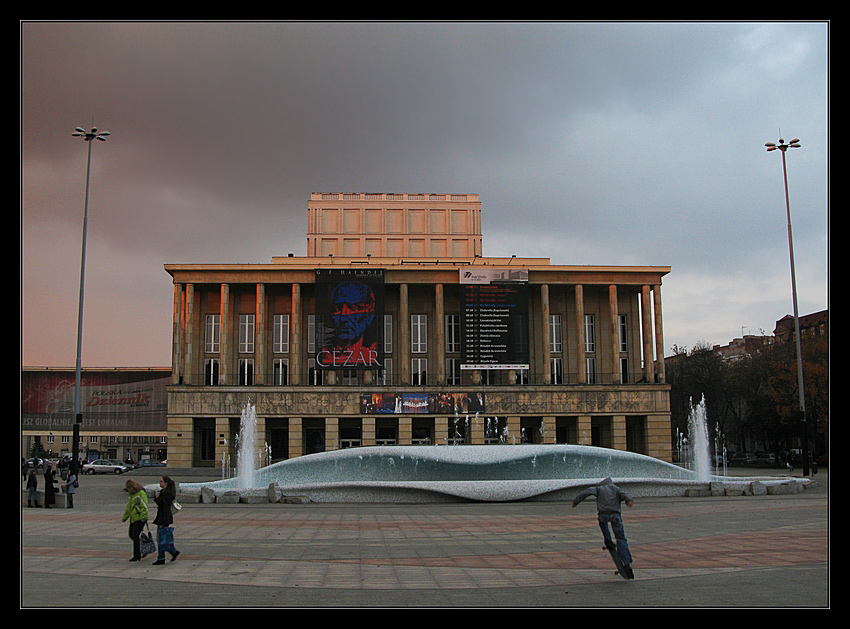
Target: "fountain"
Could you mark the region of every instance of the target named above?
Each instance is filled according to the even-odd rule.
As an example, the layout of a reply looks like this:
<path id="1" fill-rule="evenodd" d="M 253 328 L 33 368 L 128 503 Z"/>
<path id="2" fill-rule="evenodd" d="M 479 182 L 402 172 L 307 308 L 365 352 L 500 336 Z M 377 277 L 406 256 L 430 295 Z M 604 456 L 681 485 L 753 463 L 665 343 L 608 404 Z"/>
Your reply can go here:
<path id="1" fill-rule="evenodd" d="M 709 482 L 711 475 L 710 451 L 705 400 L 704 395 L 698 405 L 692 405 L 689 415 L 689 438 L 688 442 L 690 446 L 694 469 L 697 479 L 703 482 Z"/>
<path id="2" fill-rule="evenodd" d="M 568 501 L 580 490 L 608 476 L 634 496 L 683 496 L 695 491 L 707 492 L 710 485 L 694 471 L 641 454 L 592 446 L 558 444 L 403 446 L 366 446 L 306 455 L 268 465 L 253 472 L 253 487 L 244 489 L 242 476 L 203 483 L 181 483 L 180 491 L 190 501 L 193 494 L 202 502 L 224 494 L 269 498 L 277 502 L 283 496 L 299 496 L 314 502 L 386 502 L 405 503 L 475 501 L 498 502 L 524 500 Z M 740 487 L 745 494 L 757 481 L 762 487 L 784 483 L 806 483 L 805 479 L 714 477 L 709 482 Z"/>
<path id="3" fill-rule="evenodd" d="M 255 458 L 256 422 L 256 408 L 248 402 L 242 412 L 240 422 L 240 429 L 237 440 L 237 480 L 239 489 L 249 489 L 254 487 L 256 465 Z"/>

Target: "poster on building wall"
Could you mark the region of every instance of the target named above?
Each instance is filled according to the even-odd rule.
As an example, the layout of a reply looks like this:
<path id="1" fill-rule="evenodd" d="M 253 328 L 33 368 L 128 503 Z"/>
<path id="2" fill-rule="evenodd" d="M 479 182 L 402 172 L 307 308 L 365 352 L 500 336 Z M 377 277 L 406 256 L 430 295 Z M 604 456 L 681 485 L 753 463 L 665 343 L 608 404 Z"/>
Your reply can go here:
<path id="1" fill-rule="evenodd" d="M 170 374 L 164 377 L 160 374 L 125 371 L 84 371 L 81 378 L 80 403 L 84 430 L 112 431 L 143 430 L 155 430 L 165 432 L 167 428 L 167 387 L 171 381 Z M 22 413 L 21 422 L 23 430 L 71 430 L 75 419 L 75 373 L 71 371 L 28 371 L 22 371 Z"/>
<path id="2" fill-rule="evenodd" d="M 381 339 L 384 304 L 384 269 L 359 269 L 316 269 L 316 366 L 323 369 L 383 369 L 383 355 Z"/>
<path id="3" fill-rule="evenodd" d="M 469 413 L 481 413 L 485 411 L 485 397 L 483 392 L 460 392 L 424 393 L 373 393 L 361 394 L 360 399 L 361 413 L 365 415 L 394 414 L 418 414 L 457 415 Z"/>
<path id="4" fill-rule="evenodd" d="M 484 369 L 529 369 L 528 342 L 528 273 L 526 269 L 468 269 L 460 269 L 461 299 L 461 346 L 462 358 L 460 367 L 465 370 Z"/>

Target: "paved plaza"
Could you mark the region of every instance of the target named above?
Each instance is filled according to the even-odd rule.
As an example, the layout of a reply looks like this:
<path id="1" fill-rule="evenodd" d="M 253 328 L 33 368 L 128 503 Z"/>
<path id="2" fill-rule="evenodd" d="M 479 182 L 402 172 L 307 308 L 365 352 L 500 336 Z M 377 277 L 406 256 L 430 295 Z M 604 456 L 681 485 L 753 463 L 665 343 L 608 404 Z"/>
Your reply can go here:
<path id="1" fill-rule="evenodd" d="M 680 498 L 640 498 L 631 509 L 624 507 L 624 520 L 634 560 L 635 580 L 627 581 L 616 575 L 609 555 L 603 549 L 592 500 L 573 509 L 568 502 L 409 504 L 187 504 L 176 517 L 175 536 L 180 558 L 154 567 L 154 555 L 130 564 L 131 544 L 121 516 L 126 498 L 122 488 L 128 476 L 146 485 L 155 483 L 162 470 L 135 471 L 123 476 L 83 476 L 74 509 L 21 508 L 20 605 L 27 609 L 162 606 L 197 608 L 263 607 L 382 608 L 704 607 L 825 608 L 830 607 L 828 471 L 822 469 L 805 492 L 788 495 Z M 198 470 L 169 470 L 178 483 L 204 480 Z M 151 500 L 151 522 L 157 509 Z"/>

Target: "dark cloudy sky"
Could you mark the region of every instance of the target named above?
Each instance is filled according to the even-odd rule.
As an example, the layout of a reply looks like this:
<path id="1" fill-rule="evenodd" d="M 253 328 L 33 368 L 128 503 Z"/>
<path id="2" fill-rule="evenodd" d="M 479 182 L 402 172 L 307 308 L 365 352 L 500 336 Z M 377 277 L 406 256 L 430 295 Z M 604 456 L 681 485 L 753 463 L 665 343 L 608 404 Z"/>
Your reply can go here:
<path id="1" fill-rule="evenodd" d="M 312 191 L 477 193 L 481 197 L 485 255 L 549 256 L 553 264 L 671 265 L 662 290 L 666 352 L 700 343 L 725 344 L 742 334 L 772 333 L 776 320 L 793 311 L 781 155 L 765 151 L 764 142 L 800 137 L 803 147 L 787 153 L 800 314 L 828 308 L 828 23 L 646 23 L 91 23 L 23 22 L 21 26 L 21 242 L 22 364 L 30 366 L 74 366 L 87 144 L 71 135 L 76 126 L 110 131 L 109 141 L 94 144 L 86 267 L 83 366 L 169 366 L 173 291 L 165 263 L 268 263 L 275 255 L 306 255 L 306 204 Z"/>

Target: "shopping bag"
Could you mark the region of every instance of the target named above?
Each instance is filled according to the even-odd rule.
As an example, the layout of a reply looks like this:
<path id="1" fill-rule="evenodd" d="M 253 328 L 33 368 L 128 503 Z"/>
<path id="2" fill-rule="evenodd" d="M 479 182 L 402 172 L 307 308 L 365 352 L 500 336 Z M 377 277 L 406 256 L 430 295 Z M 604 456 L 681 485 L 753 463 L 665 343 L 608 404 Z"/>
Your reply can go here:
<path id="1" fill-rule="evenodd" d="M 143 556 L 157 552 L 157 547 L 149 528 L 146 526 L 147 531 L 140 534 L 140 551 Z"/>
<path id="2" fill-rule="evenodd" d="M 158 527 L 158 542 L 160 551 L 167 551 L 172 553 L 175 551 L 174 542 L 174 531 L 173 527 Z"/>

